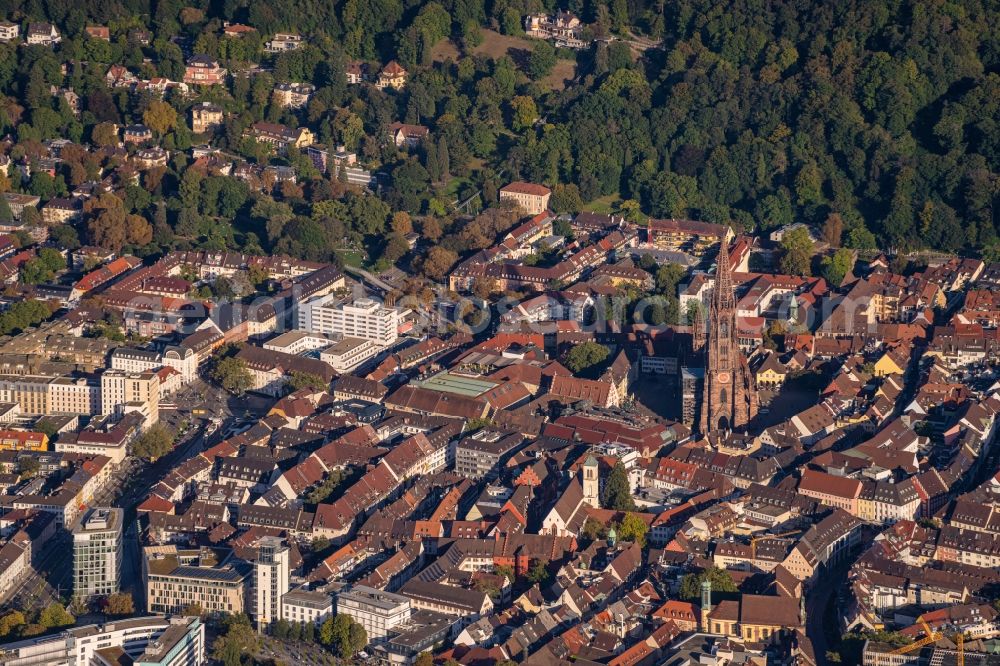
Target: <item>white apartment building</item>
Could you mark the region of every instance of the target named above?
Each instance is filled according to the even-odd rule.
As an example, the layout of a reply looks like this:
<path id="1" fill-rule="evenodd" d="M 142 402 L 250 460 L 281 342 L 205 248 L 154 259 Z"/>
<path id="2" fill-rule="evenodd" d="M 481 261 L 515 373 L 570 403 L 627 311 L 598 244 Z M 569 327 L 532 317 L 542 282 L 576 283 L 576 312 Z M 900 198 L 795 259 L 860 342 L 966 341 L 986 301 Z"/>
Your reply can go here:
<path id="1" fill-rule="evenodd" d="M 123 462 L 128 454 L 128 447 L 131 442 L 128 438 L 118 441 L 84 442 L 65 437 L 60 439 L 54 444 L 55 451 L 62 453 L 73 453 L 90 456 L 99 455 L 108 457 L 113 465 L 118 466 Z"/>
<path id="2" fill-rule="evenodd" d="M 15 40 L 19 37 L 19 25 L 12 22 L 4 21 L 0 23 L 0 41 L 7 42 Z"/>
<path id="3" fill-rule="evenodd" d="M 120 370 L 110 369 L 101 374 L 101 408 L 104 413 L 121 415 L 130 411 L 140 411 L 147 419 L 147 425 L 158 422 L 160 394 L 159 377 L 155 372 L 149 370 L 137 373 L 131 373 Z"/>
<path id="4" fill-rule="evenodd" d="M 355 585 L 350 588 L 337 593 L 336 614 L 346 614 L 364 626 L 370 643 L 376 643 L 386 638 L 389 630 L 408 621 L 412 615 L 411 602 L 408 597 L 361 585 Z"/>
<path id="5" fill-rule="evenodd" d="M 404 312 L 395 308 L 386 307 L 378 301 L 368 298 L 357 299 L 353 304 L 336 303 L 336 296 L 328 295 L 309 300 L 299 306 L 297 328 L 317 333 L 340 334 L 344 336 L 371 340 L 380 347 L 391 346 L 398 338 L 399 329 L 403 321 Z"/>
<path id="6" fill-rule="evenodd" d="M 122 541 L 124 514 L 121 508 L 102 507 L 90 509 L 84 513 L 72 530 L 73 548 L 74 597 L 86 600 L 98 596 L 106 596 L 119 591 L 122 559 Z"/>
<path id="7" fill-rule="evenodd" d="M 311 622 L 318 626 L 333 614 L 333 597 L 329 593 L 316 590 L 301 588 L 286 593 L 282 598 L 281 617 L 287 621 L 300 623 Z"/>
<path id="8" fill-rule="evenodd" d="M 190 349 L 174 346 L 166 348 L 163 353 L 152 350 L 121 347 L 114 349 L 110 354 L 111 369 L 123 371 L 127 373 L 140 373 L 165 367 L 170 367 L 180 373 L 180 384 L 187 384 L 196 377 L 198 365 L 197 356 Z"/>
<path id="9" fill-rule="evenodd" d="M 274 621 L 281 618 L 283 598 L 289 590 L 289 550 L 280 537 L 265 537 L 260 540 L 258 548 L 258 557 L 254 564 L 254 618 L 259 629 L 265 629 Z"/>
<path id="10" fill-rule="evenodd" d="M 339 374 L 347 374 L 365 361 L 377 354 L 380 349 L 373 340 L 353 337 L 343 337 L 342 339 L 324 349 L 320 353 L 320 360 L 330 364 Z"/>
<path id="11" fill-rule="evenodd" d="M 129 373 L 140 373 L 145 371 L 158 369 L 164 365 L 162 355 L 157 351 L 124 347 L 120 347 L 113 350 L 110 355 L 111 368 Z"/>
<path id="12" fill-rule="evenodd" d="M 58 377 L 47 385 L 50 414 L 67 414 L 90 415 L 99 414 L 101 410 L 101 386 L 95 382 L 84 378 Z"/>
<path id="13" fill-rule="evenodd" d="M 17 541 L 9 541 L 0 548 L 0 598 L 6 598 L 14 589 L 17 584 L 23 581 L 26 574 L 30 570 L 31 554 L 30 547 L 26 547 Z"/>

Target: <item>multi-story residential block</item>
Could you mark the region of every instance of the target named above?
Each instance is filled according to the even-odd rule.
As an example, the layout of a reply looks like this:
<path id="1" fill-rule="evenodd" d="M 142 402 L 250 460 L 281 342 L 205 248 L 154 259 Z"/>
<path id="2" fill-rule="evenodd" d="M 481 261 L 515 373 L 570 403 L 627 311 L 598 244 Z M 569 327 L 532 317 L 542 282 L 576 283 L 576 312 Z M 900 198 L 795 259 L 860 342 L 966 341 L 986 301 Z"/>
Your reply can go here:
<path id="1" fill-rule="evenodd" d="M 455 470 L 459 475 L 473 479 L 484 478 L 489 481 L 496 479 L 502 462 L 523 443 L 524 439 L 520 434 L 484 429 L 460 441 L 455 448 Z"/>
<path id="2" fill-rule="evenodd" d="M 258 542 L 258 555 L 253 567 L 253 615 L 259 629 L 267 628 L 274 621 L 282 617 L 282 599 L 289 590 L 289 550 L 280 537 L 265 537 Z"/>
<path id="3" fill-rule="evenodd" d="M 49 386 L 55 377 L 38 375 L 1 375 L 0 380 L 0 402 L 11 403 L 18 403 L 21 414 L 28 415 L 43 415 L 51 413 L 49 399 L 50 395 Z"/>
<path id="4" fill-rule="evenodd" d="M 6 599 L 16 586 L 24 580 L 31 568 L 31 552 L 29 547 L 15 541 L 9 541 L 0 548 L 0 598 Z"/>
<path id="5" fill-rule="evenodd" d="M 298 49 L 304 44 L 301 35 L 290 33 L 277 33 L 265 44 L 264 51 L 267 53 L 277 54 Z"/>
<path id="6" fill-rule="evenodd" d="M 354 585 L 336 594 L 336 614 L 346 614 L 365 628 L 370 642 L 375 643 L 381 642 L 394 627 L 404 624 L 409 620 L 412 612 L 410 599 L 402 595 L 386 592 L 362 585 Z"/>
<path id="7" fill-rule="evenodd" d="M 27 207 L 37 208 L 40 202 L 40 197 L 34 195 L 11 192 L 7 192 L 3 194 L 11 211 L 14 220 L 20 220 L 23 210 Z"/>
<path id="8" fill-rule="evenodd" d="M 148 371 L 137 373 L 130 373 L 123 371 L 110 369 L 101 374 L 101 407 L 103 412 L 121 415 L 135 410 L 147 418 L 147 425 L 155 423 L 159 420 L 160 378 L 156 372 Z"/>
<path id="9" fill-rule="evenodd" d="M 46 451 L 48 448 L 48 437 L 43 433 L 24 430 L 0 430 L 0 450 L 9 451 Z"/>
<path id="10" fill-rule="evenodd" d="M 0 23 L 0 41 L 5 42 L 9 42 L 18 39 L 19 35 L 19 25 L 12 22 L 4 21 Z"/>
<path id="11" fill-rule="evenodd" d="M 61 37 L 59 31 L 52 25 L 48 23 L 30 23 L 26 35 L 26 40 L 29 45 L 35 45 L 52 46 L 61 42 Z"/>
<path id="12" fill-rule="evenodd" d="M 79 200 L 75 198 L 55 198 L 48 201 L 42 208 L 42 218 L 45 223 L 51 225 L 67 223 L 79 217 L 81 212 L 82 207 Z"/>
<path id="13" fill-rule="evenodd" d="M 59 415 L 69 414 L 84 415 L 93 415 L 101 412 L 101 386 L 93 376 L 79 377 L 64 376 L 55 378 L 47 384 L 48 394 L 48 413 Z"/>
<path id="14" fill-rule="evenodd" d="M 316 168 L 323 173 L 329 173 L 341 180 L 345 179 L 350 184 L 369 188 L 373 183 L 373 172 L 358 166 L 356 153 L 347 151 L 344 146 L 338 146 L 336 151 L 331 155 L 329 150 L 321 145 L 314 144 L 307 147 L 307 154 Z"/>
<path id="15" fill-rule="evenodd" d="M 544 186 L 532 183 L 520 182 L 513 182 L 500 189 L 499 197 L 501 202 L 511 201 L 519 205 L 527 215 L 537 215 L 546 211 L 551 194 L 551 190 Z"/>
<path id="16" fill-rule="evenodd" d="M 90 509 L 82 514 L 79 521 L 72 529 L 73 545 L 73 563 L 74 597 L 85 600 L 100 596 L 105 596 L 118 592 L 120 585 L 122 562 L 122 545 L 124 514 L 121 508 L 102 507 Z"/>
<path id="17" fill-rule="evenodd" d="M 311 622 L 318 626 L 333 614 L 333 598 L 330 593 L 319 590 L 311 590 L 304 588 L 299 588 L 288 592 L 282 597 L 281 617 L 289 622 L 298 623 Z"/>
<path id="18" fill-rule="evenodd" d="M 227 72 L 217 61 L 206 55 L 194 55 L 187 60 L 183 82 L 187 84 L 208 85 L 218 85 L 224 83 Z"/>
<path id="19" fill-rule="evenodd" d="M 307 104 L 315 91 L 315 86 L 307 83 L 279 83 L 273 88 L 272 98 L 277 105 L 282 108 L 302 108 Z"/>
<path id="20" fill-rule="evenodd" d="M 717 247 L 721 240 L 727 243 L 733 234 L 732 229 L 727 225 L 688 220 L 663 219 L 650 219 L 646 232 L 646 241 L 655 248 L 665 250 L 681 251 L 699 256 L 708 250 Z"/>
<path id="21" fill-rule="evenodd" d="M 299 306 L 297 328 L 318 333 L 338 334 L 349 337 L 371 340 L 380 347 L 388 347 L 398 339 L 399 329 L 403 322 L 403 313 L 396 308 L 386 307 L 376 300 L 367 298 L 358 299 L 351 304 L 342 303 L 335 295 L 328 295 L 307 301 Z"/>
<path id="22" fill-rule="evenodd" d="M 380 89 L 391 88 L 395 90 L 401 90 L 405 87 L 408 73 L 398 62 L 392 60 L 381 71 L 376 82 L 376 87 Z"/>
<path id="23" fill-rule="evenodd" d="M 191 121 L 192 131 L 196 133 L 203 133 L 221 125 L 223 121 L 224 115 L 223 108 L 210 102 L 202 102 L 191 107 Z"/>
<path id="24" fill-rule="evenodd" d="M 98 455 L 107 457 L 114 466 L 119 466 L 124 460 L 128 452 L 128 446 L 141 432 L 146 418 L 137 412 L 131 412 L 113 423 L 110 417 L 92 419 L 88 426 L 73 435 L 60 436 L 55 446 L 55 451 L 80 454 L 91 456 Z"/>
<path id="25" fill-rule="evenodd" d="M 259 142 L 271 145 L 279 155 L 291 148 L 301 149 L 315 142 L 315 137 L 309 129 L 304 127 L 293 129 L 281 124 L 264 122 L 256 122 L 247 130 L 245 135 Z"/>

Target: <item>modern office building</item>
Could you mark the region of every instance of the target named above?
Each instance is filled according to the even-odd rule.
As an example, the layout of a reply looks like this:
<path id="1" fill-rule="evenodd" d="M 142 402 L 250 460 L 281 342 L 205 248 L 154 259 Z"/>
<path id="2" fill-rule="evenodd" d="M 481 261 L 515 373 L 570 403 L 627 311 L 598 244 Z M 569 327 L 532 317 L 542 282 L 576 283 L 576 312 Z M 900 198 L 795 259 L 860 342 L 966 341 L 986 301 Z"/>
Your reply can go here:
<path id="1" fill-rule="evenodd" d="M 349 337 L 344 337 L 320 351 L 320 360 L 330 364 L 339 374 L 346 374 L 353 370 L 364 362 L 378 353 L 379 348 L 373 340 Z"/>
<path id="2" fill-rule="evenodd" d="M 245 611 L 246 588 L 250 583 L 251 569 L 245 562 L 231 558 L 225 553 L 208 548 L 179 550 L 175 544 L 144 547 L 143 571 L 148 609 L 152 612 L 163 613 L 180 613 L 192 606 L 200 606 L 203 612 L 212 615 L 239 613 Z"/>
<path id="3" fill-rule="evenodd" d="M 376 643 L 386 638 L 390 630 L 409 621 L 412 613 L 410 598 L 361 585 L 355 585 L 337 593 L 336 614 L 346 614 L 364 626 L 370 643 Z"/>
<path id="4" fill-rule="evenodd" d="M 109 595 L 119 591 L 121 571 L 124 512 L 121 508 L 99 507 L 85 511 L 72 529 L 73 552 L 74 596 L 83 599 Z"/>
<path id="5" fill-rule="evenodd" d="M 326 295 L 307 301 L 298 307 L 298 328 L 316 333 L 339 334 L 347 337 L 371 340 L 377 345 L 384 347 L 391 345 L 397 340 L 400 326 L 403 322 L 403 312 L 395 308 L 386 307 L 378 301 L 367 298 L 357 299 L 352 304 L 340 303 L 335 295 Z"/>
<path id="6" fill-rule="evenodd" d="M 102 666 L 128 664 L 135 666 L 201 666 L 206 663 L 204 624 L 196 617 L 174 617 L 152 616 L 118 621 L 97 625 L 87 625 L 70 628 L 58 633 L 5 644 L 3 648 L 3 662 L 5 666 Z"/>
<path id="7" fill-rule="evenodd" d="M 274 621 L 281 618 L 282 606 L 282 599 L 289 590 L 289 550 L 280 537 L 264 537 L 259 541 L 257 558 L 254 564 L 254 600 L 253 615 L 259 629 L 264 629 Z"/>
<path id="8" fill-rule="evenodd" d="M 455 450 L 455 470 L 459 475 L 472 479 L 484 478 L 491 481 L 498 477 L 501 464 L 507 457 L 523 443 L 524 439 L 520 434 L 484 429 L 460 441 Z"/>

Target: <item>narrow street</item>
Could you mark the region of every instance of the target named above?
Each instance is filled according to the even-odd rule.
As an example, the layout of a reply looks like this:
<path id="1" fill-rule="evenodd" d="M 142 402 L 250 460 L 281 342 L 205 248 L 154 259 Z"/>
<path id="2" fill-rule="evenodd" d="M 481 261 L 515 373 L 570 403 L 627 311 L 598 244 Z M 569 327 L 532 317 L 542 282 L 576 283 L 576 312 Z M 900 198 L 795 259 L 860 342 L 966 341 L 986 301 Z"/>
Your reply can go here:
<path id="1" fill-rule="evenodd" d="M 169 471 L 202 451 L 207 445 L 206 440 L 214 442 L 220 431 L 204 436 L 207 425 L 205 421 L 193 428 L 181 439 L 170 453 L 152 464 L 142 463 L 137 474 L 130 476 L 122 494 L 115 500 L 114 505 L 125 510 L 125 532 L 123 536 L 122 590 L 131 592 L 137 613 L 145 611 L 145 592 L 142 585 L 142 577 L 140 537 L 136 508 L 145 498 L 150 488 Z"/>
<path id="2" fill-rule="evenodd" d="M 847 573 L 862 551 L 851 554 L 831 569 L 822 572 L 814 585 L 806 594 L 806 633 L 812 642 L 815 655 L 818 666 L 823 666 L 828 663 L 826 656 L 827 651 L 833 647 L 828 640 L 826 615 L 831 602 L 834 604 L 833 613 L 834 622 L 837 620 L 836 595 L 847 578 Z"/>

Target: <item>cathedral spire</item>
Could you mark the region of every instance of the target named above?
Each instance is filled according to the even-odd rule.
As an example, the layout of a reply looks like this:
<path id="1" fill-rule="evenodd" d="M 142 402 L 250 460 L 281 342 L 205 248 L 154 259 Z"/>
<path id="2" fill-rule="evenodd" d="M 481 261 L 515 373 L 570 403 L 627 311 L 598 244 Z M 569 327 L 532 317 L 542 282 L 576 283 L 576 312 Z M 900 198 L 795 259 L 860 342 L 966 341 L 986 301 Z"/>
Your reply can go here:
<path id="1" fill-rule="evenodd" d="M 743 429 L 754 417 L 757 410 L 756 385 L 745 356 L 740 348 L 734 287 L 728 252 L 728 242 L 722 241 L 719 248 L 714 286 L 706 324 L 705 369 L 699 424 L 701 434 Z"/>
<path id="2" fill-rule="evenodd" d="M 734 288 L 729 258 L 728 243 L 722 241 L 717 258 L 717 266 L 713 296 L 713 305 L 722 309 L 730 308 L 735 306 Z"/>

